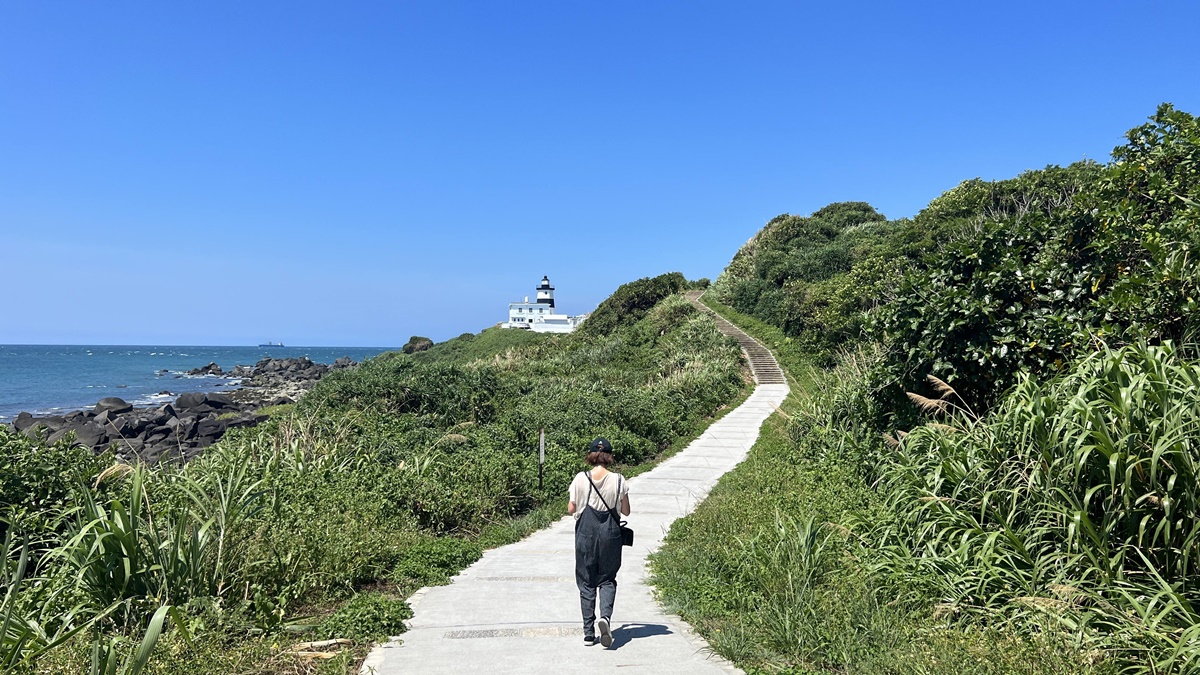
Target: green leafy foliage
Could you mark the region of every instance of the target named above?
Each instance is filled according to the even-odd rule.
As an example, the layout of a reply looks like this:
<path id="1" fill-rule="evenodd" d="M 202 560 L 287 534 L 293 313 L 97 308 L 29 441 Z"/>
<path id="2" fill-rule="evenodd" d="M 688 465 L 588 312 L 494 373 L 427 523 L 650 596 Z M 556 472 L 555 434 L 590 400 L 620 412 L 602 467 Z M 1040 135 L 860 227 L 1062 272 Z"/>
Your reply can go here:
<path id="1" fill-rule="evenodd" d="M 111 462 L 111 458 L 95 455 L 87 449 L 75 447 L 65 440 L 50 446 L 35 442 L 15 432 L 7 425 L 0 425 L 0 538 L 11 528 L 35 539 L 61 530 L 63 518 L 76 502 L 82 491 L 81 487 Z"/>
<path id="2" fill-rule="evenodd" d="M 1089 163 L 1025 174 L 1011 182 L 999 197 L 985 193 L 982 185 L 965 186 L 932 209 L 937 213 L 978 212 L 977 223 L 930 259 L 928 269 L 909 275 L 880 322 L 882 337 L 893 348 L 888 374 L 909 390 L 931 372 L 958 387 L 967 401 L 980 411 L 995 403 L 1016 381 L 1019 373 L 1052 374 L 1094 348 L 1095 342 L 1192 341 L 1197 336 L 1196 304 L 1200 294 L 1200 273 L 1196 265 L 1200 234 L 1200 120 L 1164 104 L 1150 122 L 1129 132 L 1129 143 L 1114 150 L 1114 163 L 1102 169 Z"/>
<path id="3" fill-rule="evenodd" d="M 482 556 L 482 547 L 473 541 L 447 537 L 423 539 L 408 547 L 391 572 L 393 578 L 405 584 L 418 586 L 437 585 L 448 583 L 452 575 L 472 564 Z"/>
<path id="4" fill-rule="evenodd" d="M 662 599 L 703 634 L 715 650 L 751 673 L 785 672 L 926 673 L 1071 673 L 1114 672 L 1110 663 L 1088 655 L 1063 635 L 1038 631 L 1015 632 L 951 622 L 952 614 L 934 615 L 935 601 L 920 592 L 925 580 L 898 579 L 879 558 L 877 541 L 848 526 L 866 522 L 885 534 L 895 519 L 871 483 L 871 458 L 875 456 L 875 436 L 853 421 L 869 403 L 863 375 L 879 356 L 867 351 L 844 358 L 835 369 L 786 401 L 780 413 L 769 419 L 746 460 L 722 479 L 694 513 L 673 523 L 663 548 L 652 559 L 654 582 Z"/>
<path id="5" fill-rule="evenodd" d="M 866 203 L 859 202 L 833 203 L 805 218 L 789 215 L 775 217 L 734 258 L 712 287 L 715 299 L 739 312 L 782 329 L 805 353 L 807 360 L 829 365 L 838 345 L 861 338 L 867 316 L 891 292 L 909 261 L 931 248 L 934 229 L 906 221 L 889 222 Z"/>
<path id="6" fill-rule="evenodd" d="M 620 326 L 632 324 L 640 319 L 661 300 L 687 289 L 688 283 L 684 276 L 676 271 L 651 278 L 647 277 L 622 285 L 608 298 L 599 305 L 584 322 L 578 330 L 583 334 L 593 336 L 604 336 Z"/>
<path id="7" fill-rule="evenodd" d="M 425 351 L 431 348 L 434 343 L 430 338 L 419 336 L 412 336 L 403 346 L 401 351 L 406 354 L 412 354 L 418 352 Z"/>
<path id="8" fill-rule="evenodd" d="M 336 612 L 321 623 L 317 631 L 321 637 L 350 639 L 358 641 L 379 641 L 402 633 L 408 628 L 404 622 L 412 617 L 412 611 L 406 602 L 380 593 L 369 592 L 356 595 Z"/>

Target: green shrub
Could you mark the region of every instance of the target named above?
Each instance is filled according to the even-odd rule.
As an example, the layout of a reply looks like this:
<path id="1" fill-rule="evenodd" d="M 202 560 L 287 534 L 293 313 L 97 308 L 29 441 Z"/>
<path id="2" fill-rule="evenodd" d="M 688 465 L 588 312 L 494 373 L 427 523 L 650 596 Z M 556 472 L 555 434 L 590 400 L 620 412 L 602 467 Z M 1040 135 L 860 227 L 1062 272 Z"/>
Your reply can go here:
<path id="1" fill-rule="evenodd" d="M 421 539 L 406 549 L 391 572 L 392 578 L 398 581 L 410 583 L 416 586 L 439 585 L 448 583 L 451 576 L 470 565 L 482 556 L 482 548 L 476 542 L 450 537 L 435 538 Z"/>
<path id="2" fill-rule="evenodd" d="M 406 354 L 412 354 L 418 352 L 425 351 L 431 348 L 434 344 L 432 340 L 426 337 L 418 336 L 412 336 L 403 346 L 401 351 Z"/>
<path id="3" fill-rule="evenodd" d="M 1113 151 L 1114 162 L 1103 169 L 1091 162 L 1027 173 L 1001 185 L 998 193 L 980 182 L 966 184 L 933 203 L 928 211 L 953 214 L 978 213 L 973 225 L 926 261 L 929 267 L 909 275 L 893 303 L 883 315 L 879 327 L 892 352 L 886 375 L 906 389 L 916 389 L 930 372 L 958 387 L 969 404 L 979 412 L 996 403 L 1024 371 L 1041 376 L 1062 371 L 1072 360 L 1093 350 L 1098 339 L 1113 344 L 1193 340 L 1198 336 L 1197 301 L 1200 297 L 1200 273 L 1196 264 L 1200 248 L 1200 120 L 1164 104 L 1148 124 L 1129 131 L 1127 143 Z M 892 389 L 892 406 L 904 408 L 898 389 Z"/>
<path id="4" fill-rule="evenodd" d="M 676 271 L 651 278 L 647 277 L 622 285 L 593 311 L 577 331 L 584 335 L 595 336 L 606 335 L 618 327 L 631 325 L 640 319 L 661 300 L 685 290 L 688 284 L 683 275 Z"/>
<path id="5" fill-rule="evenodd" d="M 88 448 L 74 447 L 66 441 L 47 446 L 17 433 L 7 425 L 0 425 L 0 539 L 12 528 L 35 540 L 52 535 L 62 529 L 63 519 L 77 503 L 84 486 L 92 482 L 97 474 L 111 462 L 111 456 L 93 454 Z"/>
<path id="6" fill-rule="evenodd" d="M 393 598 L 381 593 L 368 592 L 356 595 L 318 626 L 317 633 L 326 639 L 343 638 L 362 642 L 383 640 L 389 637 L 399 635 L 408 630 L 405 622 L 412 617 L 412 610 L 405 601 Z"/>

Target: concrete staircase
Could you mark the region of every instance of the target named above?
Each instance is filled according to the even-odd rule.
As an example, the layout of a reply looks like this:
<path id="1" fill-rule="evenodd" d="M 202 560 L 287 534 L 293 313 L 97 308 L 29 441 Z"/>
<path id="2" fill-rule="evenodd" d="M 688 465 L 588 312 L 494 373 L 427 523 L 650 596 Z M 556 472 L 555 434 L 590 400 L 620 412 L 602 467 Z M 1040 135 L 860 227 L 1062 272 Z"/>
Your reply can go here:
<path id="1" fill-rule="evenodd" d="M 714 312 L 700 301 L 703 291 L 689 291 L 685 295 L 695 306 L 712 317 L 723 334 L 734 337 L 742 348 L 747 357 L 756 382 L 760 384 L 787 384 L 786 377 L 772 353 L 767 349 L 733 324 Z"/>

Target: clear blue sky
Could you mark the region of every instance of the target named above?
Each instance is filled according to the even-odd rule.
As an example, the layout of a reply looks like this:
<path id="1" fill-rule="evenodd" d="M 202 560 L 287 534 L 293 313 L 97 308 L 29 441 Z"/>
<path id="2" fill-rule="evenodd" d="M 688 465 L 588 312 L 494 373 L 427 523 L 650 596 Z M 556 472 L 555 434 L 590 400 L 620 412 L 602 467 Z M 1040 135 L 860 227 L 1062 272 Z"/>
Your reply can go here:
<path id="1" fill-rule="evenodd" d="M 585 1 L 289 2 L 9 2 L 0 4 L 0 281 L 0 343 L 252 344 L 273 338 L 291 344 L 396 346 L 415 333 L 441 340 L 503 320 L 507 302 L 529 295 L 544 273 L 556 284 L 562 310 L 587 312 L 624 281 L 674 270 L 714 278 L 741 244 L 777 213 L 807 214 L 832 201 L 866 200 L 890 217 L 908 216 L 964 178 L 1008 178 L 1025 169 L 1103 158 L 1163 100 L 1200 114 L 1200 2 L 705 2 Z"/>

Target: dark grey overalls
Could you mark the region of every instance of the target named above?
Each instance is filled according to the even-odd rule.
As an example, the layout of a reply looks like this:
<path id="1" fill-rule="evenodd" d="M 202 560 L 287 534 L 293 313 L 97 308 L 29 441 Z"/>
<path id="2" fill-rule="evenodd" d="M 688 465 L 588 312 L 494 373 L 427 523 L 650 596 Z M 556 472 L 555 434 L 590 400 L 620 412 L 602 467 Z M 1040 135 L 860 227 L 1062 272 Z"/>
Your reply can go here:
<path id="1" fill-rule="evenodd" d="M 590 495 L 595 486 L 593 482 L 584 501 L 584 509 L 575 525 L 576 569 L 576 580 L 580 595 L 585 636 L 594 636 L 595 609 L 597 587 L 600 593 L 600 616 L 611 619 L 617 586 L 616 577 L 622 562 L 622 543 L 618 513 L 619 504 L 612 505 L 612 510 L 601 511 L 589 506 Z M 621 478 L 618 473 L 617 499 L 620 500 Z"/>

